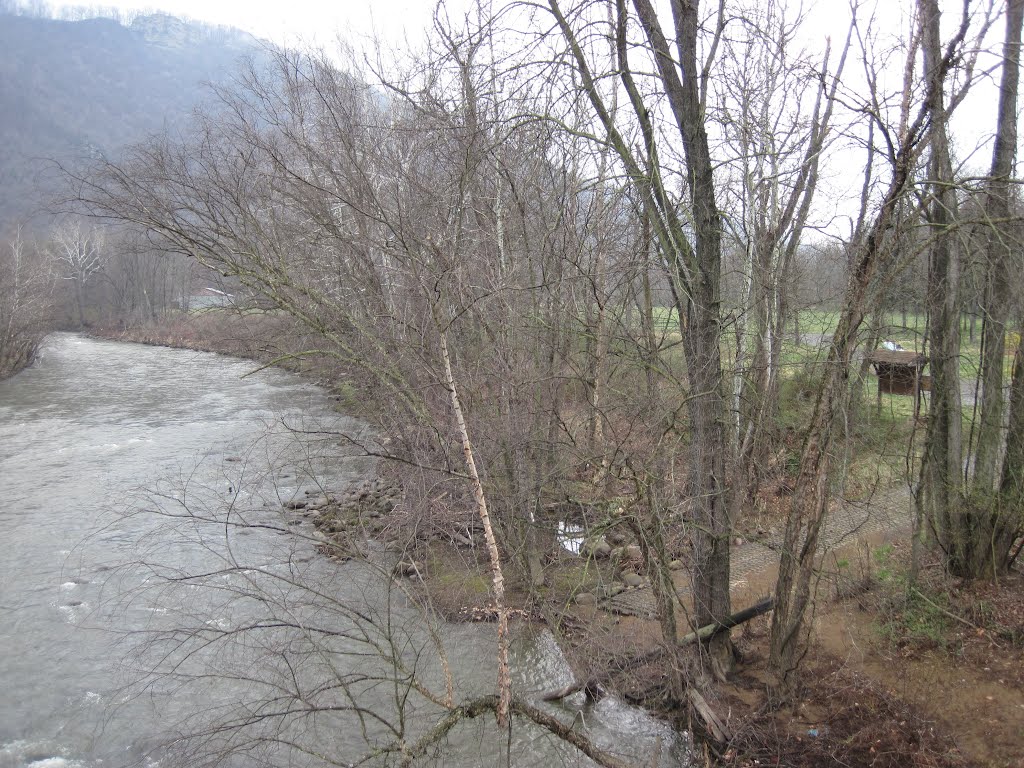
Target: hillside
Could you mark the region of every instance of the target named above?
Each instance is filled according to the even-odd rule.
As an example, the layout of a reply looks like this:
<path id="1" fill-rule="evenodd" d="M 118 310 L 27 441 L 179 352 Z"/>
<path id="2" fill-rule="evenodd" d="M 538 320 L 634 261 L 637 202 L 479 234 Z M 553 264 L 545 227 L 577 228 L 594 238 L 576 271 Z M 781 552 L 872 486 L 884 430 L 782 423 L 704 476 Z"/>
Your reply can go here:
<path id="1" fill-rule="evenodd" d="M 51 160 L 71 164 L 96 153 L 115 154 L 121 147 L 183 121 L 207 93 L 202 83 L 222 81 L 229 76 L 243 58 L 260 50 L 258 41 L 244 33 L 192 24 L 166 15 L 138 16 L 128 27 L 110 19 L 65 21 L 0 13 L 0 144 L 0 225 L 30 216 L 43 206 L 55 188 Z"/>

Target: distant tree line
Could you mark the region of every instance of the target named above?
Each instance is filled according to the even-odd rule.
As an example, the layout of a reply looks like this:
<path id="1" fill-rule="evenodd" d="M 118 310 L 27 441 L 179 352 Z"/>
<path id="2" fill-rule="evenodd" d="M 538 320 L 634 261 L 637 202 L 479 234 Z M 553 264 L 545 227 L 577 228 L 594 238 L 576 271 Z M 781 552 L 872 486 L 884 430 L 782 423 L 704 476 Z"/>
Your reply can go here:
<path id="1" fill-rule="evenodd" d="M 168 15 L 167 12 L 154 7 L 142 9 L 135 8 L 125 9 L 114 6 L 92 5 L 72 5 L 56 6 L 44 0 L 0 0 L 0 15 L 22 16 L 31 18 L 73 22 L 91 19 L 108 19 L 116 22 L 125 27 L 130 27 L 137 19 L 158 15 Z M 214 40 L 238 31 L 227 25 L 217 25 L 177 14 L 173 17 L 180 22 L 204 33 L 206 37 Z"/>

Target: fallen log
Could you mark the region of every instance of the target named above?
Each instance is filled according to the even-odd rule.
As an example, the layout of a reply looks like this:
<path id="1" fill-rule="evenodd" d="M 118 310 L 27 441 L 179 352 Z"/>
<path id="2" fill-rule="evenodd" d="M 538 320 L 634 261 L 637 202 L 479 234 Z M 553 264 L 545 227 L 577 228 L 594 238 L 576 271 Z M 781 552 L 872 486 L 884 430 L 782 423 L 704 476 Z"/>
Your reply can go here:
<path id="1" fill-rule="evenodd" d="M 688 686 L 687 691 L 687 696 L 691 709 L 698 717 L 702 723 L 707 733 L 716 744 L 725 745 L 732 739 L 732 731 L 725 722 L 721 719 L 704 698 L 693 686 Z"/>
<path id="2" fill-rule="evenodd" d="M 704 626 L 678 640 L 676 644 L 681 647 L 700 642 L 705 642 L 721 632 L 731 629 L 768 612 L 774 608 L 774 597 L 770 596 L 752 606 L 733 614 L 722 621 Z"/>
<path id="3" fill-rule="evenodd" d="M 774 609 L 774 598 L 770 596 L 752 606 L 731 615 L 722 621 L 702 627 L 678 640 L 677 645 L 681 647 L 700 642 L 704 642 L 721 632 L 733 628 Z M 589 700 L 599 700 L 604 694 L 603 684 L 611 675 L 610 671 L 605 674 L 574 683 L 543 695 L 540 700 L 547 702 L 557 701 L 584 690 Z M 664 649 L 659 649 L 630 657 L 616 667 L 615 671 L 620 672 L 643 664 L 656 658 L 664 653 Z"/>
<path id="4" fill-rule="evenodd" d="M 597 678 L 592 678 L 587 680 L 571 684 L 561 689 L 547 693 L 541 697 L 541 701 L 548 702 L 557 701 L 581 691 L 585 692 L 588 701 L 596 701 L 603 697 L 604 691 Z"/>

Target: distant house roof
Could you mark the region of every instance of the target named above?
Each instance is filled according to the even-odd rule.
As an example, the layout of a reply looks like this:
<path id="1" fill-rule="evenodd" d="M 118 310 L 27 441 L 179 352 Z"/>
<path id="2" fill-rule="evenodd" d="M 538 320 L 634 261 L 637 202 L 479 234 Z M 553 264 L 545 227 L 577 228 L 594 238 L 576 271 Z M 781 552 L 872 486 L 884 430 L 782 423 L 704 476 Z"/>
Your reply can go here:
<path id="1" fill-rule="evenodd" d="M 887 365 L 900 365 L 916 367 L 923 367 L 928 361 L 928 357 L 922 354 L 912 351 L 900 350 L 877 349 L 869 355 L 869 362 Z"/>
<path id="2" fill-rule="evenodd" d="M 190 309 L 200 309 L 231 306 L 235 304 L 235 299 L 234 295 L 218 289 L 206 286 L 193 291 L 189 298 L 188 304 Z"/>

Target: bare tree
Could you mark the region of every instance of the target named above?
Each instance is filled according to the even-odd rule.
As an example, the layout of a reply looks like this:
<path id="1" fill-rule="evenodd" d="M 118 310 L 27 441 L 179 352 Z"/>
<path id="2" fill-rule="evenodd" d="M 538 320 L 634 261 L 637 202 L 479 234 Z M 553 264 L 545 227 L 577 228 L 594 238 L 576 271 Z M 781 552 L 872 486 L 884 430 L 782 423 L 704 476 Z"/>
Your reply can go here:
<path id="1" fill-rule="evenodd" d="M 85 296 L 86 288 L 102 269 L 107 258 L 104 235 L 100 229 L 86 227 L 79 219 L 68 219 L 55 228 L 51 235 L 54 257 L 60 265 L 62 279 L 72 282 L 79 325 L 88 326 L 85 307 L 86 301 Z"/>
<path id="2" fill-rule="evenodd" d="M 582 98 L 588 104 L 595 124 L 594 140 L 613 148 L 658 243 L 659 255 L 670 283 L 687 365 L 687 389 L 681 394 L 689 417 L 690 461 L 686 479 L 693 508 L 695 617 L 699 625 L 716 622 L 730 613 L 729 572 L 730 511 L 726 491 L 727 419 L 721 351 L 722 329 L 720 313 L 721 249 L 722 230 L 704 109 L 712 57 L 698 67 L 699 3 L 685 2 L 672 5 L 671 20 L 676 36 L 674 45 L 665 34 L 659 14 L 648 0 L 636 0 L 631 10 L 625 0 L 617 1 L 610 19 L 591 3 L 563 3 L 553 0 L 546 4 L 557 29 L 562 60 L 568 63 Z M 666 99 L 664 116 L 649 110 L 638 70 L 652 66 L 657 93 Z M 732 651 L 727 633 L 721 633 L 711 642 L 710 657 L 720 674 L 732 667 Z M 687 198 L 681 200 L 667 180 L 676 169 L 666 166 L 659 153 L 671 153 L 673 145 L 682 147 L 679 167 Z M 608 76 L 615 77 L 631 108 L 620 119 L 601 84 Z M 615 60 L 609 61 L 602 46 L 593 46 L 594 34 L 615 41 Z M 722 16 L 711 48 L 713 53 L 724 20 Z"/>
<path id="3" fill-rule="evenodd" d="M 49 329 L 52 321 L 55 277 L 50 267 L 47 256 L 35 243 L 26 241 L 19 226 L 0 248 L 0 379 L 10 375 L 31 363 L 41 339 Z"/>
<path id="4" fill-rule="evenodd" d="M 848 282 L 840 310 L 838 324 L 827 351 L 824 380 L 815 403 L 804 445 L 790 512 L 786 524 L 775 597 L 770 646 L 770 661 L 778 680 L 780 694 L 785 697 L 791 694 L 795 673 L 805 647 L 805 618 L 812 599 L 812 586 L 819 539 L 830 501 L 830 476 L 837 440 L 841 433 L 849 401 L 851 364 L 858 341 L 858 331 L 869 309 L 872 290 L 889 254 L 888 233 L 899 205 L 911 188 L 917 163 L 928 142 L 933 124 L 948 117 L 942 107 L 941 94 L 957 60 L 970 26 L 969 4 L 965 4 L 959 27 L 928 71 L 923 98 L 906 126 L 894 131 L 876 113 L 873 117 L 888 146 L 889 181 L 874 218 L 866 228 L 863 240 L 854 244 Z"/>
<path id="5" fill-rule="evenodd" d="M 956 189 L 944 126 L 940 122 L 933 131 L 930 171 L 932 181 L 929 223 L 932 228 L 929 315 L 932 356 L 933 403 L 921 472 L 921 493 L 925 515 L 950 572 L 963 577 L 997 576 L 1009 567 L 1012 547 L 1023 528 L 1016 493 L 1018 429 L 1021 416 L 1010 413 L 1008 435 L 1003 369 L 1006 345 L 1006 326 L 1011 310 L 1011 267 L 1016 238 L 1010 225 L 1011 207 L 1010 177 L 1013 173 L 1017 139 L 1017 102 L 1020 61 L 1020 42 L 1024 5 L 1014 0 L 1007 7 L 999 106 L 991 169 L 985 197 L 985 287 L 980 309 L 983 313 L 980 408 L 973 460 L 964 471 L 960 431 L 959 328 L 961 294 L 955 250 L 959 242 L 953 227 L 957 219 Z M 926 63 L 935 60 L 939 19 L 939 6 L 931 2 L 922 5 Z M 1015 447 L 1004 454 L 1004 443 Z"/>
<path id="6" fill-rule="evenodd" d="M 742 18 L 749 34 L 724 39 L 723 52 L 729 70 L 719 83 L 720 116 L 728 150 L 734 157 L 735 179 L 724 188 L 736 196 L 726 201 L 731 212 L 729 234 L 742 256 L 740 271 L 742 287 L 737 309 L 734 401 L 737 438 L 734 490 L 737 509 L 749 507 L 758 489 L 759 477 L 778 438 L 774 433 L 779 407 L 780 367 L 784 330 L 789 314 L 789 287 L 793 277 L 795 259 L 817 190 L 820 159 L 829 140 L 836 95 L 853 36 L 852 24 L 833 73 L 829 74 L 831 51 L 827 46 L 821 65 L 792 52 L 802 19 L 788 19 L 785 5 L 773 2 L 744 10 Z M 813 91 L 813 109 L 807 115 L 804 104 Z"/>
<path id="7" fill-rule="evenodd" d="M 928 327 L 931 347 L 932 398 L 921 473 L 922 477 L 920 499 L 925 508 L 925 516 L 938 527 L 940 541 L 960 540 L 954 520 L 963 504 L 960 483 L 962 456 L 960 387 L 959 380 L 960 350 L 959 324 L 960 318 L 960 258 L 957 239 L 953 229 L 959 218 L 959 212 L 947 131 L 945 88 L 931 92 L 936 118 L 931 134 L 928 173 L 928 203 L 925 214 L 929 229 Z M 921 0 L 919 7 L 925 78 L 931 82 L 941 61 L 940 12 L 938 4 L 932 0 Z"/>

